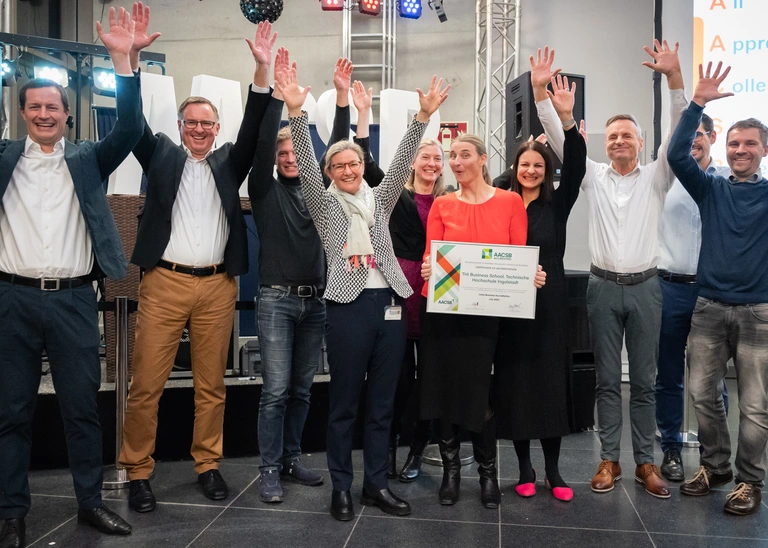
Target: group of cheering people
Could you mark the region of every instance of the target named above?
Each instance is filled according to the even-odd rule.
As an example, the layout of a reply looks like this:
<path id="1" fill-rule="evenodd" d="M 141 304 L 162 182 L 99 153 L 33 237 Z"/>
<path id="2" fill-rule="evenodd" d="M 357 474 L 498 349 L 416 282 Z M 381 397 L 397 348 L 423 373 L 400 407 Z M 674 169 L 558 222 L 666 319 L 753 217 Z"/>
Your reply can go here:
<path id="1" fill-rule="evenodd" d="M 336 113 L 332 138 L 320 163 L 316 159 L 303 106 L 309 87 L 301 88 L 287 49 L 272 53 L 277 34 L 262 22 L 249 46 L 257 65 L 237 141 L 214 147 L 219 128 L 217 109 L 207 98 L 189 97 L 178 110 L 181 147 L 164 134 L 154 134 L 142 118 L 137 55 L 160 35 L 148 33 L 149 8 L 137 2 L 132 14 L 111 8 L 109 34 L 97 27 L 117 72 L 117 125 L 103 141 L 74 145 L 66 140 L 67 92 L 48 80 L 32 80 L 20 89 L 20 106 L 29 137 L 3 143 L 0 169 L 0 377 L 0 546 L 23 546 L 30 499 L 28 481 L 32 412 L 40 377 L 40 354 L 46 350 L 63 416 L 80 520 L 108 534 L 130 534 L 131 526 L 101 503 L 101 434 L 96 407 L 100 368 L 94 276 L 123 277 L 127 265 L 101 182 L 132 151 L 148 177 L 147 191 L 132 262 L 142 267 L 132 374 L 120 461 L 130 478 L 129 508 L 140 513 L 156 509 L 151 483 L 159 399 L 171 370 L 181 330 L 189 323 L 195 396 L 195 424 L 191 451 L 203 495 L 216 501 L 229 496 L 220 469 L 225 389 L 223 379 L 237 293 L 234 277 L 248 271 L 248 253 L 238 189 L 245 177 L 260 240 L 258 315 L 264 382 L 259 406 L 260 498 L 268 504 L 282 501 L 285 480 L 311 486 L 323 484 L 322 474 L 302 464 L 300 443 L 322 339 L 326 340 L 330 371 L 327 458 L 332 484 L 330 515 L 342 521 L 354 518 L 352 439 L 364 389 L 362 502 L 394 515 L 409 515 L 410 505 L 390 491 L 387 480 L 415 481 L 429 437 L 437 433 L 443 466 L 439 503 L 452 506 L 460 497 L 460 438 L 468 430 L 479 470 L 481 503 L 495 509 L 501 500 L 496 467 L 497 438 L 513 439 L 521 473 L 514 491 L 523 498 L 535 496 L 538 476 L 531 463 L 530 441 L 539 439 L 545 457 L 544 484 L 559 502 L 574 498 L 558 469 L 561 438 L 569 432 L 567 409 L 567 293 L 563 263 L 568 215 L 582 189 L 589 203 L 592 264 L 587 300 L 595 356 L 602 461 L 591 485 L 595 492 L 608 492 L 621 477 L 621 346 L 625 335 L 629 354 L 632 434 L 636 478 L 652 496 L 669 498 L 669 489 L 653 459 L 656 372 L 662 316 L 661 274 L 657 269 L 659 219 L 676 176 L 701 209 L 700 293 L 691 314 L 688 355 L 702 450 L 700 470 L 680 490 L 698 496 L 733 479 L 723 397 L 724 364 L 732 355 L 739 375 L 740 425 L 736 488 L 728 495 L 725 511 L 746 515 L 759 509 L 768 428 L 765 359 L 768 329 L 768 280 L 759 267 L 768 255 L 764 218 L 768 183 L 760 174 L 760 159 L 767 154 L 765 126 L 752 119 L 734 124 L 726 136 L 730 170 L 723 176 L 709 169 L 710 158 L 695 158 L 704 141 L 714 141 L 713 127 L 699 126 L 704 104 L 729 94 L 717 91 L 728 71 L 702 72 L 690 106 L 685 99 L 677 49 L 657 42 L 647 66 L 667 76 L 671 96 L 672 126 L 655 162 L 639 166 L 640 129 L 632 115 L 613 116 L 606 125 L 607 165 L 588 160 L 584 133 L 573 118 L 575 85 L 552 69 L 554 51 L 532 57 L 531 83 L 549 147 L 534 139 L 520 146 L 510 169 L 492 182 L 483 141 L 467 133 L 452 140 L 448 162 L 460 189 L 448 194 L 442 177 L 444 152 L 439 142 L 422 138 L 431 116 L 447 98 L 449 88 L 434 76 L 427 91 L 418 90 L 419 106 L 385 174 L 375 163 L 368 142 L 372 91 L 351 80 L 353 65 L 343 58 L 335 65 Z M 539 246 L 540 266 L 533 283 L 538 290 L 535 320 L 426 313 L 430 241 Z M 407 405 L 418 410 L 407 459 L 398 474 L 395 451 Z M 683 473 L 678 453 L 665 453 L 666 472 Z M 349 141 L 350 97 L 359 115 L 355 138 Z M 554 185 L 554 155 L 563 161 L 559 186 Z M 289 126 L 279 129 L 283 107 L 288 109 Z"/>

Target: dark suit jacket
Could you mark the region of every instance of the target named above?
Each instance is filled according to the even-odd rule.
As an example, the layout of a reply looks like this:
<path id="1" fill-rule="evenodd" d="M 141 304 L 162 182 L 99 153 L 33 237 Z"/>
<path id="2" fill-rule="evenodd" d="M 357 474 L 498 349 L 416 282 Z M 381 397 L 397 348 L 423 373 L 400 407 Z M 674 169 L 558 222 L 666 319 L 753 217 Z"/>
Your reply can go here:
<path id="1" fill-rule="evenodd" d="M 133 151 L 148 178 L 146 199 L 131 262 L 146 269 L 155 267 L 165 251 L 170 240 L 172 212 L 187 157 L 185 150 L 162 133 L 154 135 L 145 120 L 143 135 Z M 260 124 L 270 98 L 271 93 L 254 93 L 249 90 L 243 120 L 235 143 L 227 143 L 214 151 L 207 157 L 230 228 L 230 234 L 225 250 L 224 261 L 228 275 L 232 277 L 246 273 L 248 269 L 248 260 L 246 227 L 240 204 L 239 188 L 250 170 L 255 152 Z"/>
<path id="2" fill-rule="evenodd" d="M 98 266 L 102 272 L 111 278 L 121 278 L 125 276 L 128 266 L 117 229 L 105 195 L 103 182 L 123 161 L 140 138 L 142 129 L 142 110 L 139 74 L 131 77 L 118 76 L 116 99 L 118 118 L 111 132 L 99 142 L 85 141 L 78 145 L 65 141 L 65 158 L 90 238 Z M 0 199 L 4 196 L 13 172 L 24 149 L 26 139 L 0 141 Z"/>

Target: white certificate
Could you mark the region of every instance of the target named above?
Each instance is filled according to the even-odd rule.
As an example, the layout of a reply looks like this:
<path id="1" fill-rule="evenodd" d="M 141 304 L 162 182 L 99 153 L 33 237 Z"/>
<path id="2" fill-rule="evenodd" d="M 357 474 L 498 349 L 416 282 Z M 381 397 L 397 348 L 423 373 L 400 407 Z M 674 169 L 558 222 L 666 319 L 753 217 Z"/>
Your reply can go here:
<path id="1" fill-rule="evenodd" d="M 538 268 L 539 247 L 535 246 L 522 246 L 487 244 L 475 244 L 432 240 L 430 254 L 432 273 L 428 286 L 427 312 L 431 312 L 534 319 L 535 315 L 536 293 L 534 278 Z"/>

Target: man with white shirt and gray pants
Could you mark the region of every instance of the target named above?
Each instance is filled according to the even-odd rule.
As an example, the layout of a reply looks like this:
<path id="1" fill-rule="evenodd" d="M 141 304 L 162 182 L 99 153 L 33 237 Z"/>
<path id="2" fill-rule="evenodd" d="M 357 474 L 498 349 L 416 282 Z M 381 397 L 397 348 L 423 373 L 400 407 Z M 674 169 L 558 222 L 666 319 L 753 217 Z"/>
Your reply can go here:
<path id="1" fill-rule="evenodd" d="M 699 291 L 696 274 L 701 243 L 701 220 L 698 206 L 678 180 L 675 181 L 666 198 L 659 228 L 659 281 L 663 302 L 656 384 L 656 423 L 661 436 L 661 447 L 664 454 L 661 470 L 663 477 L 671 481 L 681 481 L 685 479 L 681 455 L 682 444 L 681 429 L 683 420 L 685 357 L 686 342 L 690 331 L 692 315 Z M 726 166 L 716 166 L 710 155 L 710 149 L 716 138 L 713 120 L 704 113 L 692 145 L 691 154 L 703 171 L 730 176 L 730 168 Z M 727 392 L 723 391 L 723 397 L 727 410 Z"/>
<path id="2" fill-rule="evenodd" d="M 611 160 L 611 164 L 600 164 L 587 159 L 587 172 L 581 187 L 586 196 L 590 214 L 589 237 L 592 265 L 587 294 L 587 301 L 597 378 L 597 401 L 602 460 L 592 481 L 593 492 L 610 492 L 622 473 L 619 463 L 622 426 L 621 361 L 622 341 L 626 339 L 629 361 L 630 394 L 630 413 L 636 480 L 644 485 L 648 493 L 659 498 L 669 498 L 669 491 L 653 458 L 655 427 L 655 383 L 662 301 L 657 274 L 658 248 L 657 231 L 665 196 L 675 179 L 666 160 L 666 151 L 672 134 L 687 104 L 677 50 L 656 42 L 656 51 L 643 48 L 656 61 L 643 63 L 650 68 L 666 75 L 670 93 L 671 127 L 659 151 L 658 160 L 644 166 L 639 165 L 638 155 L 643 145 L 640 128 L 632 115 L 624 114 L 611 117 L 606 124 L 606 154 Z M 562 159 L 563 131 L 555 111 L 547 97 L 545 87 L 557 70 L 552 72 L 553 55 L 545 49 L 544 56 L 532 62 L 531 77 L 539 118 L 555 154 Z"/>

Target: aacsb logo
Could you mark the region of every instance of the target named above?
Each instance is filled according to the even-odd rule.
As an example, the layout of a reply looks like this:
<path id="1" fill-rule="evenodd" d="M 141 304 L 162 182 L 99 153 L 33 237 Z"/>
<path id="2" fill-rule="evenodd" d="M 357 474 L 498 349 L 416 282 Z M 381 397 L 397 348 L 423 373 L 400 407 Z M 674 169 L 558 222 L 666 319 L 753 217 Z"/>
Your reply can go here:
<path id="1" fill-rule="evenodd" d="M 492 259 L 493 257 L 493 250 L 490 248 L 483 248 L 482 250 L 482 254 L 481 258 L 484 259 Z"/>

